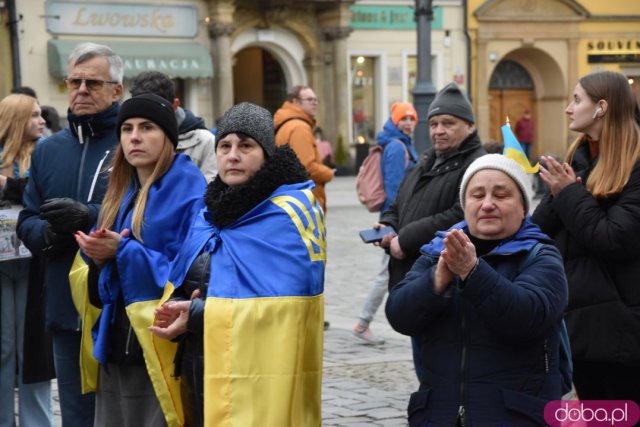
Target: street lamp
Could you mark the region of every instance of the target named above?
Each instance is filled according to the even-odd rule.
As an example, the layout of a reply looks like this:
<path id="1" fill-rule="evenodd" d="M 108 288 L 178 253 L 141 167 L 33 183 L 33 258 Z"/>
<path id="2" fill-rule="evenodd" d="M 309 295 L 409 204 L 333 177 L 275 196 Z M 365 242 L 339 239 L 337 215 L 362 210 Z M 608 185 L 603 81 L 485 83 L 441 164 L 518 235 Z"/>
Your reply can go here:
<path id="1" fill-rule="evenodd" d="M 432 81 L 431 72 L 431 23 L 433 16 L 432 0 L 415 0 L 415 18 L 417 25 L 417 78 L 416 85 L 412 91 L 414 98 L 414 103 L 419 119 L 414 134 L 415 147 L 420 154 L 431 147 L 429 135 L 429 129 L 427 117 L 429 107 L 434 98 L 436 93 L 436 89 Z"/>

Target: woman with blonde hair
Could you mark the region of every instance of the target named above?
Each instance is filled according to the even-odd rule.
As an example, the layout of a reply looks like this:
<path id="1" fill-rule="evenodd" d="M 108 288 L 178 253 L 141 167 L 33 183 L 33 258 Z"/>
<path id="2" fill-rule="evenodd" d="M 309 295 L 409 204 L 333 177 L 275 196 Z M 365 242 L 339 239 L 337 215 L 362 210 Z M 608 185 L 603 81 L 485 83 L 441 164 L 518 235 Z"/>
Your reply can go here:
<path id="1" fill-rule="evenodd" d="M 581 77 L 565 111 L 570 121 L 569 129 L 581 133 L 569 148 L 565 161 L 561 164 L 552 157 L 543 157 L 546 167 L 541 167 L 540 178 L 550 187 L 550 193 L 543 199 L 533 215 L 533 220 L 552 238 L 563 256 L 569 287 L 569 302 L 566 314 L 566 321 L 571 341 L 574 369 L 574 385 L 581 400 L 627 400 L 640 401 L 640 382 L 630 379 L 640 377 L 640 293 L 637 284 L 640 279 L 640 148 L 640 133 L 638 104 L 626 77 L 619 73 L 604 70 Z"/>
<path id="2" fill-rule="evenodd" d="M 17 384 L 19 392 L 19 425 L 53 426 L 50 380 L 25 383 L 23 349 L 25 338 L 25 320 L 29 280 L 30 260 L 26 258 L 16 258 L 3 251 L 3 259 L 0 263 L 0 322 L 1 326 L 0 357 L 0 426 L 14 427 L 15 423 L 14 404 L 14 389 Z M 30 96 L 18 94 L 6 96 L 0 103 L 0 175 L 1 203 L 4 208 L 14 205 L 22 205 L 22 194 L 29 176 L 30 158 L 37 141 L 41 138 L 45 123 L 37 100 Z M 36 340 L 44 338 L 33 336 L 27 340 Z"/>
<path id="3" fill-rule="evenodd" d="M 172 264 L 198 211 L 204 206 L 202 199 L 206 186 L 205 178 L 188 156 L 174 153 L 178 142 L 178 127 L 171 104 L 156 95 L 144 94 L 125 101 L 118 114 L 117 131 L 120 141 L 115 153 L 109 182 L 95 229 L 88 235 L 79 230 L 75 236 L 81 250 L 69 275 L 75 304 L 83 317 L 83 340 L 81 362 L 83 377 L 83 392 L 96 390 L 95 426 L 130 425 L 177 425 L 180 408 L 176 408 L 166 383 L 154 380 L 161 363 L 154 355 L 150 355 L 151 333 L 146 329 L 152 324 L 153 310 L 161 297 Z M 87 296 L 91 307 L 82 303 L 82 291 Z"/>

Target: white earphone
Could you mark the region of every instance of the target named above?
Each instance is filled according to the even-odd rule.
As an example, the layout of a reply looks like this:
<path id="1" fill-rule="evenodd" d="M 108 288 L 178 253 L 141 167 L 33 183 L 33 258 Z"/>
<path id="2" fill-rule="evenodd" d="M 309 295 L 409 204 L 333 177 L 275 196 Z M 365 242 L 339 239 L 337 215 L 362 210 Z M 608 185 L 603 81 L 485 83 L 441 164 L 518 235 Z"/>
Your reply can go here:
<path id="1" fill-rule="evenodd" d="M 595 119 L 597 118 L 598 114 L 602 112 L 603 111 L 601 107 L 598 107 L 594 112 L 592 118 Z"/>

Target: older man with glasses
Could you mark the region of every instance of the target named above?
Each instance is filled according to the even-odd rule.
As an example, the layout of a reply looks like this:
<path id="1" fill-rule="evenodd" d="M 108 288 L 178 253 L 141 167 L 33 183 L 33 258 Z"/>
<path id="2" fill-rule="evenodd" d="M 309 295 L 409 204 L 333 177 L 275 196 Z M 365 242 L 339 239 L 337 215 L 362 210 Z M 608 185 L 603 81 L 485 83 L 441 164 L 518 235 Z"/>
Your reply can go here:
<path id="1" fill-rule="evenodd" d="M 49 137 L 38 146 L 33 154 L 29 181 L 24 193 L 24 210 L 20 213 L 17 229 L 18 235 L 35 256 L 44 260 L 44 273 L 46 308 L 46 327 L 52 333 L 55 368 L 57 374 L 63 427 L 93 426 L 94 421 L 94 393 L 82 394 L 79 364 L 81 333 L 78 313 L 72 302 L 68 274 L 78 248 L 73 236 L 79 230 L 87 233 L 96 221 L 109 176 L 106 171 L 117 143 L 116 122 L 119 109 L 118 102 L 122 94 L 123 60 L 107 46 L 84 42 L 75 48 L 68 58 L 68 76 L 65 80 L 69 98 L 69 108 L 67 115 L 69 127 Z"/>
<path id="2" fill-rule="evenodd" d="M 287 144 L 293 149 L 316 185 L 312 193 L 326 214 L 326 199 L 324 185 L 333 179 L 334 172 L 322 162 L 322 158 L 313 131 L 316 123 L 315 119 L 319 101 L 311 87 L 298 85 L 293 87 L 288 94 L 288 98 L 276 112 L 274 116 L 274 122 L 276 129 L 276 145 L 281 146 Z"/>

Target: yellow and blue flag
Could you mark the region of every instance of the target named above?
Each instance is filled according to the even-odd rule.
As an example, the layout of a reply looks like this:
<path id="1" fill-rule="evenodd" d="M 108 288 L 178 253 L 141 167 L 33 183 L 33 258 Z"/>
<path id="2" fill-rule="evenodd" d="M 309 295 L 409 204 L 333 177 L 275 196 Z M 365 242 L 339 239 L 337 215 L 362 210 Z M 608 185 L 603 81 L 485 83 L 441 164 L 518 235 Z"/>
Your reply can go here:
<path id="1" fill-rule="evenodd" d="M 534 167 L 530 163 L 521 145 L 512 131 L 508 118 L 507 119 L 507 123 L 503 126 L 501 128 L 504 144 L 503 155 L 514 160 L 524 169 L 526 173 L 537 173 L 539 170 L 539 165 L 537 162 Z"/>
<path id="2" fill-rule="evenodd" d="M 166 340 L 155 340 L 148 329 L 153 323 L 156 309 L 163 301 L 163 295 L 171 294 L 172 288 L 165 289 L 173 263 L 193 221 L 204 205 L 203 197 L 206 189 L 206 182 L 202 174 L 186 155 L 178 154 L 166 175 L 153 183 L 149 191 L 141 233 L 143 242 L 138 241 L 132 234 L 121 239 L 115 258 L 107 261 L 100 271 L 98 279 L 98 290 L 103 306 L 101 310 L 91 305 L 88 299 L 88 259 L 79 251 L 69 275 L 74 303 L 82 318 L 82 345 L 80 358 L 83 392 L 96 390 L 99 365 L 105 366 L 111 351 L 111 337 L 118 301 L 123 300 L 128 318 L 142 349 L 148 373 L 168 426 L 184 426 L 184 415 L 182 406 L 180 380 L 173 377 L 173 365 L 177 344 Z M 113 230 L 119 232 L 127 228 L 131 230 L 133 208 L 138 192 L 133 182 L 120 206 Z"/>
<path id="3" fill-rule="evenodd" d="M 281 186 L 267 199 L 230 225 L 219 229 L 210 222 L 210 216 L 216 214 L 203 211 L 198 217 L 181 251 L 170 279 L 175 285 L 182 282 L 191 264 L 202 251 L 210 252 L 210 277 L 204 311 L 204 417 L 206 426 L 321 426 L 321 397 L 324 307 L 323 291 L 326 256 L 326 238 L 323 215 L 311 191 L 314 183 L 309 182 Z"/>

